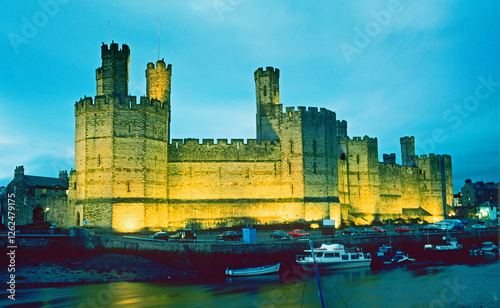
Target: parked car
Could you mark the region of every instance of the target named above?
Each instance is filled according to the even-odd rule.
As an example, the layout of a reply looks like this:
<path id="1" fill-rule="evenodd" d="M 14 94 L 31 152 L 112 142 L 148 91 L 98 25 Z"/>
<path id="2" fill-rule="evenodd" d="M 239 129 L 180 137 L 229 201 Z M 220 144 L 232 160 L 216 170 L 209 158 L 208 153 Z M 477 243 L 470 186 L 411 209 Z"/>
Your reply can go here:
<path id="1" fill-rule="evenodd" d="M 310 237 L 310 233 L 308 233 L 301 229 L 296 229 L 290 232 L 289 231 L 289 235 L 295 238 L 308 238 Z"/>
<path id="2" fill-rule="evenodd" d="M 225 231 L 221 234 L 217 235 L 216 239 L 219 241 L 234 241 L 241 240 L 243 236 L 241 233 L 234 231 Z"/>
<path id="3" fill-rule="evenodd" d="M 462 221 L 458 219 L 444 219 L 440 222 L 442 223 L 446 223 L 452 225 L 452 230 L 457 231 L 464 231 L 465 229 L 465 227 Z"/>
<path id="4" fill-rule="evenodd" d="M 363 233 L 368 234 L 374 235 L 378 235 L 379 233 L 378 231 L 371 228 L 365 228 L 363 232 Z"/>
<path id="5" fill-rule="evenodd" d="M 194 241 L 197 239 L 197 235 L 196 232 L 193 231 L 188 229 L 183 229 L 185 230 L 180 230 L 174 235 L 170 236 L 169 241 Z"/>
<path id="6" fill-rule="evenodd" d="M 167 232 L 157 232 L 152 236 L 150 237 L 153 239 L 163 240 L 167 241 L 169 238 L 170 237 Z"/>
<path id="7" fill-rule="evenodd" d="M 396 232 L 401 233 L 413 233 L 414 231 L 414 229 L 412 229 L 406 226 L 402 226 L 400 227 L 399 227 L 393 230 Z"/>
<path id="8" fill-rule="evenodd" d="M 387 230 L 384 229 L 380 227 L 371 227 L 371 229 L 377 231 L 379 233 L 387 233 Z"/>
<path id="9" fill-rule="evenodd" d="M 436 223 L 427 225 L 420 229 L 420 231 L 428 232 L 432 232 L 432 231 L 436 232 L 443 231 L 449 231 L 453 230 L 453 226 L 451 224 L 444 222 L 440 222 Z"/>
<path id="10" fill-rule="evenodd" d="M 285 231 L 281 230 L 277 230 L 270 234 L 270 236 L 273 240 L 274 239 L 291 240 L 291 236 Z"/>
<path id="11" fill-rule="evenodd" d="M 351 227 L 349 227 L 344 230 L 343 230 L 341 234 L 343 235 L 347 235 L 354 236 L 360 235 L 360 232 L 353 228 Z"/>
<path id="12" fill-rule="evenodd" d="M 481 246 L 481 250 L 482 250 L 484 254 L 491 254 L 495 255 L 499 253 L 499 250 L 497 246 L 492 242 L 483 242 Z"/>
<path id="13" fill-rule="evenodd" d="M 471 226 L 472 229 L 494 229 L 498 228 L 498 225 L 496 223 L 492 222 L 487 222 L 485 223 L 478 223 Z"/>

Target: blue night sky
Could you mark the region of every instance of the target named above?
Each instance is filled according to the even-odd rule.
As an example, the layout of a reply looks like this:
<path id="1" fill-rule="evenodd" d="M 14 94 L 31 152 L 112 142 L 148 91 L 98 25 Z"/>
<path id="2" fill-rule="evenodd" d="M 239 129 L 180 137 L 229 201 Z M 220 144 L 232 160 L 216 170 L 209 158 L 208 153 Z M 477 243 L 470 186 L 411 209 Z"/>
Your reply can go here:
<path id="1" fill-rule="evenodd" d="M 69 170 L 74 167 L 74 103 L 82 97 L 96 95 L 95 69 L 101 65 L 100 52 L 101 42 L 108 43 L 108 20 L 111 26 L 111 40 L 129 45 L 131 52 L 129 92 L 137 96 L 145 95 L 145 64 L 157 61 L 157 26 L 160 17 L 160 58 L 173 65 L 171 138 L 255 138 L 255 99 L 253 73 L 259 67 L 273 66 L 280 69 L 280 99 L 284 106 L 306 106 L 323 107 L 336 112 L 338 119 L 348 121 L 348 135 L 378 137 L 379 161 L 384 153 L 396 153 L 397 162 L 401 163 L 399 137 L 416 136 L 416 154 L 450 154 L 452 158 L 455 192 L 459 191 L 466 179 L 500 182 L 500 106 L 500 1 L 393 1 L 270 1 L 231 0 L 185 1 L 100 1 L 40 0 L 42 1 L 4 1 L 1 20 L 0 131 L 0 187 L 12 180 L 15 166 L 24 165 L 27 174 L 56 177 L 60 170 Z"/>

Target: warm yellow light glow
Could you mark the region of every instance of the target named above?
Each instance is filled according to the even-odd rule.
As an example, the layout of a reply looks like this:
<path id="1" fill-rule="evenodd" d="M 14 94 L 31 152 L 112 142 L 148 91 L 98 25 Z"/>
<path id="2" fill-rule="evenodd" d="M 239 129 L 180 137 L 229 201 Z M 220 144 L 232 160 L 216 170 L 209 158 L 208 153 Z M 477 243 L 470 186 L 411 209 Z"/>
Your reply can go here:
<path id="1" fill-rule="evenodd" d="M 51 209 L 48 207 L 44 210 L 47 212 Z"/>
<path id="2" fill-rule="evenodd" d="M 313 229 L 315 229 L 319 228 L 319 224 L 318 223 L 314 223 L 309 226 Z"/>

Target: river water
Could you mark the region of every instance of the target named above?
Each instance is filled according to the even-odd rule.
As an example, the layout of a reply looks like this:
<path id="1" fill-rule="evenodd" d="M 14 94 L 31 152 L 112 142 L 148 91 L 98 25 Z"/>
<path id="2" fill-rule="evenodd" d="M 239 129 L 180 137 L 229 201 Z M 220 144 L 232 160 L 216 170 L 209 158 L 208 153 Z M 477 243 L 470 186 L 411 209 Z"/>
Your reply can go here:
<path id="1" fill-rule="evenodd" d="M 218 281 L 190 283 L 174 283 L 115 282 L 104 284 L 80 285 L 39 288 L 25 288 L 21 285 L 17 285 L 16 301 L 9 301 L 3 298 L 0 306 L 9 307 L 213 307 L 221 308 L 232 307 L 321 307 L 317 283 L 314 273 L 305 273 L 293 267 L 281 271 L 279 275 L 264 276 L 251 278 L 228 278 Z M 340 270 L 320 273 L 326 307 L 500 307 L 500 269 L 498 260 L 482 263 L 453 265 L 437 264 L 417 264 L 409 266 L 379 270 L 373 270 L 369 268 Z"/>

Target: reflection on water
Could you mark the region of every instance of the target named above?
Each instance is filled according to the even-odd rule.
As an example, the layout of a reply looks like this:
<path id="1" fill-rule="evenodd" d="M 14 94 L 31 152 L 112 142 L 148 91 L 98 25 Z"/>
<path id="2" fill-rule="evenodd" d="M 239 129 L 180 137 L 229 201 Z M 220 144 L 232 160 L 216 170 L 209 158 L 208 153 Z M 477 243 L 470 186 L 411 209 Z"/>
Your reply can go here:
<path id="1" fill-rule="evenodd" d="M 6 307 L 192 307 L 320 307 L 317 285 L 315 277 L 293 269 L 287 269 L 281 276 L 275 275 L 255 277 L 228 278 L 224 281 L 213 283 L 187 284 L 170 284 L 148 283 L 118 282 L 103 284 L 42 288 L 23 289 L 22 285 L 18 285 L 16 302 Z M 327 307 L 440 307 L 473 306 L 476 304 L 497 302 L 490 307 L 500 307 L 499 266 L 498 261 L 486 264 L 468 265 L 443 265 L 404 267 L 373 271 L 368 268 L 333 271 L 321 274 L 321 282 L 324 292 Z"/>

